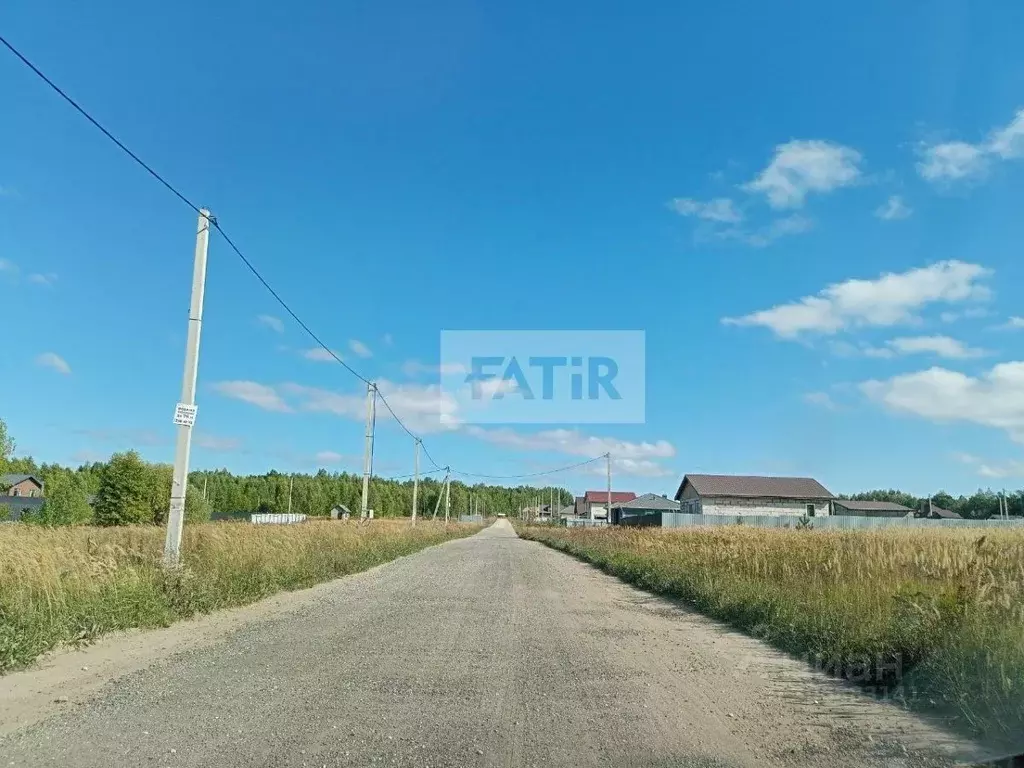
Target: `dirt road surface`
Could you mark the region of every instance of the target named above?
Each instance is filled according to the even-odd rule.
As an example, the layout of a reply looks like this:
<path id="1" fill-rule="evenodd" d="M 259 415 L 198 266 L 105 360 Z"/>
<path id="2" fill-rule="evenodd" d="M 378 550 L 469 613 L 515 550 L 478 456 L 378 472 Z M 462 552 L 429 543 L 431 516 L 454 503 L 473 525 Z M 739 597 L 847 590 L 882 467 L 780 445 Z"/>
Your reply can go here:
<path id="1" fill-rule="evenodd" d="M 33 669 L 0 679 L 0 766 L 159 766 L 568 766 L 942 766 L 981 755 L 970 745 L 888 703 L 876 701 L 668 601 L 647 595 L 561 553 L 519 539 L 504 520 L 472 538 L 454 541 L 330 584 L 162 630 L 111 638 L 85 650 L 57 655 Z"/>

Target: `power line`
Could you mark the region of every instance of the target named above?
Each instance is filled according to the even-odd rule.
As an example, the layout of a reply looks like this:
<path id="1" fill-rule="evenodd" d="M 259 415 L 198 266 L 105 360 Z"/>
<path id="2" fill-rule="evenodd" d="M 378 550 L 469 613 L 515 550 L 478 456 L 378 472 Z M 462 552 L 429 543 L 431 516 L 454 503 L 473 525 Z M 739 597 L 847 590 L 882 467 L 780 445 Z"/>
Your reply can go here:
<path id="1" fill-rule="evenodd" d="M 573 469 L 587 465 L 597 461 L 606 459 L 606 455 L 602 455 L 577 463 L 540 472 L 531 473 L 516 475 L 492 475 L 463 472 L 456 470 L 452 470 L 453 474 L 484 479 L 497 479 L 504 480 L 529 478 L 552 474 Z"/>
<path id="2" fill-rule="evenodd" d="M 51 88 L 131 158 L 196 213 L 200 213 L 200 208 L 133 152 L 94 118 L 72 98 L 59 87 L 8 41 L 0 35 L 0 42 L 8 49 Z"/>
<path id="3" fill-rule="evenodd" d="M 391 481 L 394 480 L 400 480 L 410 478 L 415 476 L 415 472 L 407 474 L 387 477 L 378 477 L 378 479 Z M 446 470 L 443 467 L 438 469 L 422 471 L 418 474 L 423 475 L 435 474 Z"/>
<path id="4" fill-rule="evenodd" d="M 44 73 L 5 38 L 0 34 L 0 42 L 26 66 L 121 150 L 193 211 L 202 214 L 202 209 L 130 149 Z M 211 217 L 209 221 L 220 234 L 231 249 L 274 299 L 313 341 L 349 372 L 365 384 L 370 385 L 371 381 L 354 369 L 333 351 L 298 315 L 269 283 L 229 236 L 215 218 Z M 603 457 L 599 457 L 576 464 L 543 472 L 504 476 L 479 474 L 455 471 L 460 475 L 485 479 L 515 479 L 542 476 L 586 465 Z M 431 455 L 422 440 L 403 423 L 382 394 L 378 392 L 378 396 L 400 427 L 412 438 L 419 441 L 426 457 L 436 469 L 424 474 L 446 470 Z"/>

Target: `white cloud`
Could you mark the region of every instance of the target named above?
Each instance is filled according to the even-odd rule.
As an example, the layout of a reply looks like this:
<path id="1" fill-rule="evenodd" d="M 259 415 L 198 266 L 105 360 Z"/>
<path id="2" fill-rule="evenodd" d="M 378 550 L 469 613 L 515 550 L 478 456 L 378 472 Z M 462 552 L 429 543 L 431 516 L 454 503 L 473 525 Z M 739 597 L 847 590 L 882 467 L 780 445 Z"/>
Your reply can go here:
<path id="1" fill-rule="evenodd" d="M 0 257 L 0 273 L 16 274 L 19 270 L 18 266 L 14 262 Z"/>
<path id="2" fill-rule="evenodd" d="M 1011 316 L 1005 324 L 998 327 L 1005 330 L 1015 330 L 1024 329 L 1024 317 L 1016 316 Z"/>
<path id="3" fill-rule="evenodd" d="M 48 368 L 64 375 L 72 373 L 70 367 L 64 359 L 55 353 L 51 352 L 47 352 L 39 355 L 35 358 L 35 363 L 40 366 Z"/>
<path id="4" fill-rule="evenodd" d="M 781 338 L 793 339 L 804 333 L 834 334 L 851 327 L 862 326 L 889 326 L 917 321 L 916 312 L 931 303 L 948 303 L 988 299 L 990 290 L 979 282 L 991 274 L 991 270 L 978 265 L 957 261 L 943 261 L 926 267 L 912 269 L 902 273 L 886 273 L 873 280 L 853 279 L 828 286 L 816 295 L 739 317 L 723 318 L 723 324 L 743 326 L 764 326 Z"/>
<path id="5" fill-rule="evenodd" d="M 371 350 L 362 342 L 356 339 L 351 339 L 349 342 L 349 347 L 351 351 L 359 357 L 364 358 L 368 358 L 372 356 Z"/>
<path id="6" fill-rule="evenodd" d="M 879 218 L 886 221 L 898 220 L 907 218 L 912 214 L 912 210 L 906 204 L 901 196 L 897 195 L 893 195 L 888 198 L 887 202 L 874 211 L 874 215 Z"/>
<path id="7" fill-rule="evenodd" d="M 665 467 L 657 460 L 675 457 L 676 448 L 669 441 L 644 442 L 632 442 L 615 438 L 586 435 L 575 429 L 556 429 L 530 433 L 518 432 L 510 428 L 498 428 L 490 429 L 468 424 L 463 430 L 466 434 L 496 445 L 529 452 L 552 452 L 576 457 L 591 458 L 611 452 L 613 473 L 646 477 L 658 477 L 674 475 L 675 471 Z M 580 471 L 604 475 L 606 470 L 604 462 L 598 462 Z"/>
<path id="8" fill-rule="evenodd" d="M 721 223 L 737 224 L 743 220 L 743 216 L 730 198 L 718 198 L 705 202 L 698 201 L 691 198 L 675 198 L 669 204 L 671 208 L 681 215 L 689 217 L 695 217 L 703 220 Z"/>
<path id="9" fill-rule="evenodd" d="M 194 444 L 201 448 L 211 451 L 226 452 L 233 452 L 239 450 L 242 445 L 241 439 L 230 437 L 223 437 L 205 433 L 197 432 L 194 436 Z"/>
<path id="10" fill-rule="evenodd" d="M 402 370 L 405 375 L 409 377 L 415 377 L 426 374 L 454 375 L 468 373 L 468 369 L 464 364 L 460 363 L 452 362 L 440 364 L 425 364 L 417 360 L 411 359 L 402 364 Z"/>
<path id="11" fill-rule="evenodd" d="M 49 273 L 33 273 L 27 276 L 27 280 L 32 283 L 48 287 L 52 286 L 57 279 L 57 274 L 51 272 Z"/>
<path id="12" fill-rule="evenodd" d="M 651 460 L 619 459 L 612 458 L 612 473 L 614 478 L 625 476 L 643 477 L 647 478 L 676 477 L 678 472 L 659 463 Z M 605 462 L 598 462 L 582 467 L 580 471 L 584 474 L 605 477 L 607 472 Z"/>
<path id="13" fill-rule="evenodd" d="M 861 391 L 871 399 L 894 412 L 914 415 L 939 423 L 967 422 L 1005 431 L 1016 441 L 1024 443 L 1024 362 L 1005 362 L 997 365 L 977 378 L 939 367 L 913 373 L 900 375 L 886 380 L 869 380 L 860 385 Z"/>
<path id="14" fill-rule="evenodd" d="M 985 141 L 976 144 L 960 141 L 954 141 L 922 146 L 919 150 L 921 160 L 917 166 L 919 174 L 928 181 L 945 183 L 984 176 L 993 159 L 1006 160 L 1024 158 L 1024 109 L 1019 109 L 1007 125 L 993 130 Z"/>
<path id="15" fill-rule="evenodd" d="M 923 147 L 919 151 L 921 159 L 917 166 L 918 173 L 925 179 L 932 182 L 955 181 L 983 175 L 987 169 L 988 163 L 985 153 L 981 148 L 962 142 L 949 142 Z"/>
<path id="16" fill-rule="evenodd" d="M 765 247 L 783 236 L 802 233 L 810 230 L 813 226 L 813 222 L 810 218 L 797 214 L 774 220 L 766 226 L 751 232 L 739 227 L 733 227 L 719 231 L 718 236 L 724 239 L 734 239 L 755 247 Z"/>
<path id="17" fill-rule="evenodd" d="M 861 175 L 859 164 L 862 158 L 859 152 L 848 147 L 822 140 L 794 140 L 776 147 L 774 159 L 756 178 L 742 187 L 745 191 L 765 194 L 770 205 L 775 209 L 798 208 L 804 204 L 806 196 L 812 192 L 823 193 L 854 184 Z"/>
<path id="18" fill-rule="evenodd" d="M 378 390 L 385 398 L 398 417 L 407 427 L 415 432 L 433 432 L 451 429 L 458 424 L 457 413 L 458 405 L 454 398 L 436 385 L 398 384 L 385 380 L 379 380 L 377 384 Z M 298 401 L 297 408 L 304 411 L 330 413 L 359 421 L 365 420 L 366 412 L 366 392 L 346 393 L 292 383 L 281 385 L 282 392 L 295 397 Z M 391 419 L 391 414 L 384 404 L 378 401 L 376 412 L 378 422 Z"/>
<path id="19" fill-rule="evenodd" d="M 964 345 L 961 341 L 942 335 L 934 335 L 930 336 L 906 337 L 895 338 L 885 343 L 898 354 L 905 355 L 923 353 L 931 353 L 943 358 L 956 359 L 964 359 L 980 357 L 988 353 L 985 350 Z"/>
<path id="20" fill-rule="evenodd" d="M 332 354 L 332 353 L 322 347 L 315 347 L 302 351 L 302 355 L 305 359 L 316 362 L 336 362 L 336 358 Z M 336 356 L 340 359 L 340 354 Z"/>
<path id="21" fill-rule="evenodd" d="M 974 319 L 988 317 L 992 313 L 988 308 L 982 307 L 971 307 L 960 311 L 945 311 L 940 314 L 941 321 L 945 323 L 951 323 L 963 319 Z"/>
<path id="22" fill-rule="evenodd" d="M 994 130 L 990 136 L 986 146 L 988 151 L 998 156 L 1002 159 L 1012 159 L 1024 157 L 1024 109 L 1019 109 L 1007 126 Z"/>
<path id="23" fill-rule="evenodd" d="M 958 452 L 951 454 L 955 460 L 966 465 L 973 467 L 979 476 L 991 479 L 1024 478 L 1024 460 L 1008 460 L 1000 462 L 992 462 L 967 453 Z"/>
<path id="24" fill-rule="evenodd" d="M 828 410 L 837 410 L 838 406 L 833 399 L 827 392 L 817 391 L 803 394 L 803 400 L 808 404 Z"/>
<path id="25" fill-rule="evenodd" d="M 281 319 L 267 314 L 261 314 L 256 317 L 258 323 L 280 334 L 284 332 L 284 326 Z"/>
<path id="26" fill-rule="evenodd" d="M 316 453 L 314 458 L 316 463 L 321 464 L 338 464 L 349 460 L 354 457 L 344 455 L 335 451 L 325 450 Z"/>
<path id="27" fill-rule="evenodd" d="M 292 410 L 273 387 L 250 381 L 231 381 L 217 382 L 212 385 L 213 389 L 224 396 L 252 404 L 264 410 L 279 412 L 288 412 Z"/>
<path id="28" fill-rule="evenodd" d="M 575 429 L 555 429 L 523 434 L 507 427 L 488 429 L 470 424 L 464 431 L 468 434 L 494 444 L 530 451 L 548 451 L 583 457 L 594 457 L 610 452 L 615 459 L 644 459 L 667 458 L 675 456 L 676 450 L 672 444 L 664 440 L 653 442 L 632 442 L 610 437 L 601 437 L 586 435 Z"/>

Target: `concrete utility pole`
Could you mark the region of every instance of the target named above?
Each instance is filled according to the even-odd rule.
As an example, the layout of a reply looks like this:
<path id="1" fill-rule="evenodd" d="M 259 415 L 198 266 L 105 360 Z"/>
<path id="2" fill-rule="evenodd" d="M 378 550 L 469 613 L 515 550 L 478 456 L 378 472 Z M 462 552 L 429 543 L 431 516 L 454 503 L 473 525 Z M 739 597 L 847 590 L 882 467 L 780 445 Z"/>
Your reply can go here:
<path id="1" fill-rule="evenodd" d="M 612 487 L 611 464 L 611 457 L 610 452 L 606 454 L 607 466 L 607 500 L 606 521 L 609 526 L 612 522 Z"/>
<path id="2" fill-rule="evenodd" d="M 293 477 L 291 474 L 289 477 L 289 485 L 288 504 L 287 511 L 290 516 L 292 509 L 292 499 L 293 481 Z"/>
<path id="3" fill-rule="evenodd" d="M 417 437 L 414 442 L 414 484 L 412 506 L 412 526 L 414 527 L 416 524 L 418 501 L 419 471 L 419 462 L 421 442 Z"/>
<path id="4" fill-rule="evenodd" d="M 436 519 L 443 495 L 443 486 L 448 476 L 442 481 L 442 487 L 439 491 L 434 511 L 433 510 L 432 520 L 436 520 Z"/>
<path id="5" fill-rule="evenodd" d="M 364 469 L 361 502 L 360 519 L 366 519 L 368 515 L 368 502 L 369 484 L 372 467 L 372 459 L 374 434 L 376 386 L 372 382 L 367 384 L 367 414 L 364 453 Z"/>
<path id="6" fill-rule="evenodd" d="M 208 210 L 201 208 L 198 219 L 188 329 L 181 396 L 174 415 L 174 423 L 178 425 L 174 466 L 164 553 L 165 566 L 176 567 L 180 562 L 180 551 L 188 478 L 188 470 L 192 431 L 196 415 L 195 398 L 206 273 L 209 232 L 213 220 Z"/>
<path id="7" fill-rule="evenodd" d="M 450 467 L 446 467 L 445 488 L 445 524 L 448 525 L 450 518 Z"/>

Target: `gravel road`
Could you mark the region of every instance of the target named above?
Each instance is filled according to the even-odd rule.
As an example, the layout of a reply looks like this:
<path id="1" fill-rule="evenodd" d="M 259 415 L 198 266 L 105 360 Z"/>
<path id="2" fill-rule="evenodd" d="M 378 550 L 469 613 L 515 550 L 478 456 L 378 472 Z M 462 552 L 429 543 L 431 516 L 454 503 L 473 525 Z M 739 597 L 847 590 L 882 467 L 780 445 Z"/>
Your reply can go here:
<path id="1" fill-rule="evenodd" d="M 937 728 L 888 704 L 867 697 L 672 603 L 643 593 L 561 553 L 519 539 L 504 520 L 471 538 L 449 542 L 383 566 L 269 603 L 167 630 L 109 639 L 86 651 L 66 653 L 39 668 L 0 679 L 0 766 L 447 766 L 943 766 L 978 753 Z"/>

